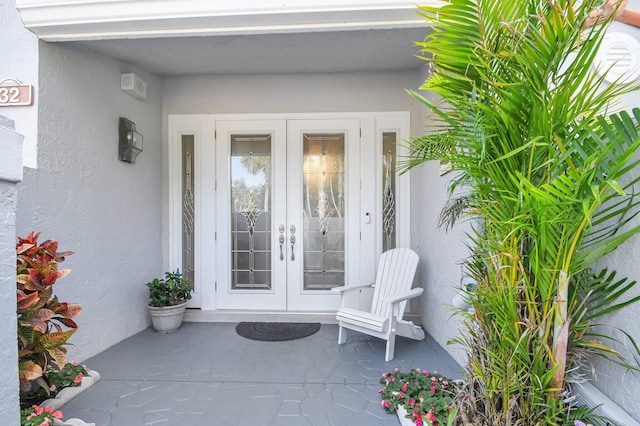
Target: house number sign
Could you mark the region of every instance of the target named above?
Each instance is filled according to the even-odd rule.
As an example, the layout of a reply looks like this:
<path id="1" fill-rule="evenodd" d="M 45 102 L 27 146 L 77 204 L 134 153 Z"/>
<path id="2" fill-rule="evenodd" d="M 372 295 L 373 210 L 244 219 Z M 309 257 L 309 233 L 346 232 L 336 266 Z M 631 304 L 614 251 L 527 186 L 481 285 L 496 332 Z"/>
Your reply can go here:
<path id="1" fill-rule="evenodd" d="M 6 79 L 0 82 L 0 107 L 7 106 L 27 106 L 32 105 L 33 101 L 32 91 L 32 86 L 21 84 L 18 80 L 10 79 Z"/>

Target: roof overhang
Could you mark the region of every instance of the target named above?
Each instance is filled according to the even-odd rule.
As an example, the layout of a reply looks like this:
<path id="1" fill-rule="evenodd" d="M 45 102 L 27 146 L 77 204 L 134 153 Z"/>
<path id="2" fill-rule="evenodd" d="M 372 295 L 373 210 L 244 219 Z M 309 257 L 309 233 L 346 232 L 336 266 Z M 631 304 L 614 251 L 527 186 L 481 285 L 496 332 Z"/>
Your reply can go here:
<path id="1" fill-rule="evenodd" d="M 416 12 L 416 3 L 396 0 L 295 0 L 290 2 L 271 0 L 238 0 L 234 1 L 176 0 L 16 0 L 16 7 L 26 28 L 45 41 L 67 41 L 195 36 L 291 33 L 298 32 L 316 32 L 425 27 L 424 20 Z M 427 0 L 426 4 L 438 4 L 437 0 Z"/>

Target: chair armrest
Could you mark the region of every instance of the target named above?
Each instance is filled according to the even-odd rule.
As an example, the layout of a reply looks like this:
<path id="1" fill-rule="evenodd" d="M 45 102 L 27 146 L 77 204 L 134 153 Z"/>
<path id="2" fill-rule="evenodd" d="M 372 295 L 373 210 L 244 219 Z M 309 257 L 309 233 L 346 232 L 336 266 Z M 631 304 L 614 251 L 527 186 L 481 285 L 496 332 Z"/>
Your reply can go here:
<path id="1" fill-rule="evenodd" d="M 394 297 L 387 297 L 383 298 L 383 301 L 387 303 L 393 304 L 419 296 L 423 293 L 423 288 L 413 288 L 407 293 Z"/>
<path id="2" fill-rule="evenodd" d="M 340 293 L 356 289 L 360 289 L 364 287 L 372 287 L 374 283 L 362 283 L 360 284 L 351 285 L 345 286 L 335 287 L 331 288 L 331 291 L 334 292 Z"/>

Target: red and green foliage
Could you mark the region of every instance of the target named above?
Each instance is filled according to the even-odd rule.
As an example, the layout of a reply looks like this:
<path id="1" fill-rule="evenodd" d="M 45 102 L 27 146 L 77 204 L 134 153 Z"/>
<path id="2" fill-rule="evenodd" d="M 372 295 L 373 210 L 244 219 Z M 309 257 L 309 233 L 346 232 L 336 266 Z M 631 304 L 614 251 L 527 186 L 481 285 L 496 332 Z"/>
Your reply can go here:
<path id="1" fill-rule="evenodd" d="M 53 294 L 53 287 L 57 280 L 69 274 L 70 269 L 59 269 L 58 264 L 74 252 L 58 252 L 58 241 L 48 240 L 39 245 L 37 240 L 40 234 L 31 232 L 26 238 L 19 238 L 16 246 L 17 262 L 17 295 L 19 372 L 21 399 L 42 390 L 49 392 L 49 386 L 43 374 L 50 368 L 62 369 L 66 363 L 66 350 L 64 346 L 77 329 L 77 325 L 73 319 L 83 311 L 79 305 L 59 301 Z"/>

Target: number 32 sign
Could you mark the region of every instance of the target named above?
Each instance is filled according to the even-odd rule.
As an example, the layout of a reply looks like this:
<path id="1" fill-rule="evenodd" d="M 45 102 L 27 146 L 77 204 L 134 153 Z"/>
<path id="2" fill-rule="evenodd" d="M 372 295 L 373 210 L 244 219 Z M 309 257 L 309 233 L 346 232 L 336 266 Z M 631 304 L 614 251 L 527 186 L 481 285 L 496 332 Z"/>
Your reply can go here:
<path id="1" fill-rule="evenodd" d="M 32 105 L 33 101 L 32 92 L 32 85 L 22 85 L 19 81 L 11 79 L 7 79 L 0 82 L 0 107 L 5 106 L 25 106 Z"/>

